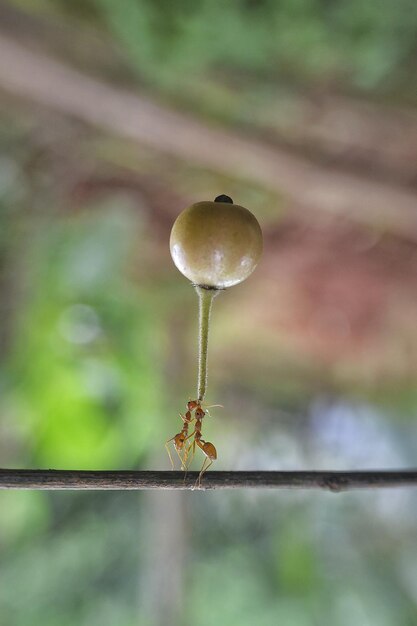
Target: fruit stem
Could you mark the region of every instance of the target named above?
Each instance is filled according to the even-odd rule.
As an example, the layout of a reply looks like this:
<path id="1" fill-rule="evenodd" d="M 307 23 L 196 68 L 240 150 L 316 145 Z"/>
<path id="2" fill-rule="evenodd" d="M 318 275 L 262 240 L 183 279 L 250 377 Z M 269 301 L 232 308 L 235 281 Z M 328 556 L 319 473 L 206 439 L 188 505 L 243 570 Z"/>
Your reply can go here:
<path id="1" fill-rule="evenodd" d="M 199 298 L 199 343 L 198 366 L 198 376 L 197 397 L 199 402 L 203 401 L 205 396 L 207 383 L 207 368 L 208 346 L 208 339 L 210 315 L 214 297 L 220 292 L 215 288 L 206 287 L 194 285 Z"/>

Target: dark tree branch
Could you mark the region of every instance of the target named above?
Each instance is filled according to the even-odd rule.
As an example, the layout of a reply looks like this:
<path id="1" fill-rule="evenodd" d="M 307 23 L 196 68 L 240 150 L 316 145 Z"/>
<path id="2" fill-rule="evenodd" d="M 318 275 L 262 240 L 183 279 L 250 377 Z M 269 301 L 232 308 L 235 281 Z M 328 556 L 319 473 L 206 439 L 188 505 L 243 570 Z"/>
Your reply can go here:
<path id="1" fill-rule="evenodd" d="M 337 492 L 353 489 L 417 486 L 417 470 L 372 471 L 245 471 L 233 472 L 219 471 L 205 473 L 200 489 L 266 488 L 321 489 Z M 88 471 L 66 470 L 24 470 L 0 469 L 0 489 L 85 490 L 135 490 L 158 489 L 195 489 L 198 476 L 198 472 L 190 472 L 185 476 L 184 472 L 170 471 Z"/>

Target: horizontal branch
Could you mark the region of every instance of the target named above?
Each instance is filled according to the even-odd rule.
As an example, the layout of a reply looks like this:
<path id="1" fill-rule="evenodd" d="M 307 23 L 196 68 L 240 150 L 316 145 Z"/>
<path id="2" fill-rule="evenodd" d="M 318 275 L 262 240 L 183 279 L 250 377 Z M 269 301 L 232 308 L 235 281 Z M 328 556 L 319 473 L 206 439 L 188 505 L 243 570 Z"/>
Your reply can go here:
<path id="1" fill-rule="evenodd" d="M 219 126 L 205 124 L 189 114 L 180 113 L 150 100 L 140 93 L 129 92 L 86 75 L 33 49 L 28 49 L 0 33 L 0 89 L 19 97 L 140 143 L 152 149 L 209 169 L 252 181 L 285 196 L 292 207 L 345 216 L 359 223 L 386 229 L 393 233 L 415 240 L 417 236 L 416 191 L 385 181 L 368 180 L 361 175 L 335 170 L 256 139 Z"/>
<path id="2" fill-rule="evenodd" d="M 205 473 L 200 489 L 268 488 L 273 489 L 322 489 L 337 492 L 353 489 L 417 486 L 417 470 L 378 471 L 245 471 L 233 472 L 219 471 Z M 185 473 L 176 471 L 104 471 L 0 469 L 0 489 L 80 490 L 136 490 L 159 489 L 195 489 L 198 477 L 197 471 Z"/>

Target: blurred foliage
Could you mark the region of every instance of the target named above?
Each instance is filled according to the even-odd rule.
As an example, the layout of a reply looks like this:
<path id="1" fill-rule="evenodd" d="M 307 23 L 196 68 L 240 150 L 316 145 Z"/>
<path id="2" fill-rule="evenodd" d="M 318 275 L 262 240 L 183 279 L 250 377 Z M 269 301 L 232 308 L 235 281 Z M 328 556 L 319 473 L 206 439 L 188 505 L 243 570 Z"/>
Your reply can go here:
<path id="1" fill-rule="evenodd" d="M 20 119 L 15 126 L 6 122 L 0 127 L 0 285 L 2 324 L 0 332 L 0 450 L 4 466 L 79 468 L 145 467 L 178 422 L 176 400 L 190 353 L 194 355 L 195 303 L 187 285 L 162 271 L 155 281 L 147 256 L 156 239 L 142 207 L 113 192 L 89 202 L 68 201 L 55 179 L 57 170 L 39 157 L 42 129 Z M 188 494 L 181 508 L 185 544 L 175 543 L 163 563 L 168 584 L 179 576 L 177 557 L 185 555 L 186 582 L 181 625 L 269 626 L 280 622 L 293 626 L 415 626 L 417 619 L 416 496 L 407 490 L 362 495 L 232 493 Z M 416 91 L 415 36 L 417 29 L 417 5 L 409 0 L 376 2 L 307 0 L 259 1 L 77 0 L 14 1 L 28 13 L 64 14 L 93 25 L 102 35 L 105 25 L 125 50 L 132 67 L 147 86 L 183 103 L 197 103 L 202 111 L 254 125 L 259 102 L 273 101 L 282 82 L 308 88 L 331 84 L 342 90 L 402 97 Z M 145 615 L 137 594 L 145 588 L 160 538 L 156 531 L 161 518 L 172 528 L 176 520 L 164 493 L 158 516 L 144 495 L 126 494 L 0 493 L 0 626 L 156 626 Z M 237 381 L 227 364 L 218 366 L 227 409 L 206 426 L 222 453 L 219 463 L 238 468 L 364 467 L 412 464 L 417 433 L 413 420 L 405 422 L 349 399 L 327 398 L 325 373 L 296 369 L 286 357 L 284 365 L 255 373 L 249 357 L 239 371 L 248 372 Z M 158 154 L 142 158 L 144 175 L 157 178 L 159 169 L 177 193 L 189 196 L 217 186 L 219 177 L 189 167 L 168 165 Z M 136 150 L 117 139 L 95 135 L 89 146 L 88 166 L 74 158 L 80 168 L 141 168 Z M 265 190 L 227 179 L 227 189 L 238 189 L 273 224 L 279 202 Z M 393 403 L 414 417 L 417 397 L 401 390 Z M 239 351 L 219 329 L 218 342 Z M 73 146 L 60 138 L 61 150 L 71 153 Z M 154 591 L 156 602 L 166 589 L 161 584 Z M 51 139 L 51 161 L 60 159 Z M 65 162 L 58 174 L 72 178 Z"/>
<path id="2" fill-rule="evenodd" d="M 196 96 L 201 88 L 205 97 L 204 84 L 213 73 L 241 83 L 240 87 L 252 77 L 258 87 L 283 78 L 300 83 L 333 83 L 368 92 L 376 90 L 412 92 L 416 85 L 415 38 L 417 27 L 417 5 L 410 0 L 370 2 L 356 0 L 348 3 L 341 0 L 331 3 L 324 0 L 286 0 L 282 2 L 237 0 L 225 3 L 219 0 L 181 0 L 176 2 L 144 0 L 95 0 L 95 5 L 110 27 L 126 48 L 132 62 L 143 78 L 153 87 L 157 86 L 176 92 L 184 90 Z"/>
<path id="3" fill-rule="evenodd" d="M 340 499 L 328 494 L 282 494 L 278 496 L 247 492 L 243 494 L 198 494 L 200 506 L 194 505 L 192 518 L 196 544 L 201 546 L 194 567 L 198 575 L 190 578 L 190 594 L 198 594 L 200 600 L 191 606 L 191 621 L 201 626 L 213 626 L 218 623 L 248 625 L 255 623 L 267 626 L 280 622 L 297 626 L 349 626 L 353 623 L 363 626 L 373 626 L 376 620 L 385 626 L 397 624 L 412 626 L 416 616 L 415 602 L 405 580 L 410 571 L 402 577 L 398 569 L 405 566 L 403 559 L 415 530 L 415 520 L 402 526 L 402 533 L 384 518 L 383 508 L 388 494 L 348 494 Z M 407 495 L 391 492 L 399 511 L 407 517 Z"/>
<path id="4" fill-rule="evenodd" d="M 131 465 L 147 447 L 160 405 L 161 392 L 156 375 L 156 353 L 152 340 L 151 318 L 145 292 L 138 293 L 128 282 L 119 278 L 132 246 L 143 236 L 132 214 L 121 207 L 113 210 L 85 213 L 53 223 L 37 224 L 37 231 L 26 261 L 31 269 L 28 277 L 30 301 L 23 312 L 13 373 L 25 390 L 25 398 L 20 400 L 20 411 L 30 427 L 34 458 L 41 464 L 48 463 L 62 467 L 86 467 Z"/>
<path id="5" fill-rule="evenodd" d="M 12 542 L 1 533 L 1 548 L 2 568 L 0 575 L 0 602 L 2 623 L 17 626 L 34 625 L 65 626 L 76 623 L 82 626 L 111 626 L 115 624 L 130 626 L 140 624 L 136 601 L 137 569 L 141 561 L 141 544 L 137 541 L 138 531 L 139 501 L 129 494 L 108 496 L 93 494 L 68 494 L 48 496 L 40 493 L 15 493 L 1 495 L 2 513 L 14 509 L 16 518 L 23 508 L 27 515 L 27 534 Z M 36 522 L 40 510 L 49 511 L 41 532 Z M 38 499 L 38 506 L 30 509 L 27 504 Z"/>
<path id="6" fill-rule="evenodd" d="M 139 293 L 127 279 L 121 280 L 121 274 L 129 259 L 132 249 L 144 234 L 132 211 L 119 206 L 113 208 L 94 210 L 52 221 L 50 215 L 29 219 L 30 242 L 25 251 L 27 268 L 25 296 L 26 305 L 20 312 L 15 355 L 11 362 L 9 382 L 12 396 L 8 401 L 18 407 L 20 426 L 26 433 L 27 447 L 24 452 L 37 464 L 64 467 L 128 466 L 134 464 L 146 449 L 153 432 L 160 407 L 161 390 L 157 370 L 158 361 L 153 334 L 158 332 L 156 326 L 150 324 L 151 316 L 146 290 Z"/>

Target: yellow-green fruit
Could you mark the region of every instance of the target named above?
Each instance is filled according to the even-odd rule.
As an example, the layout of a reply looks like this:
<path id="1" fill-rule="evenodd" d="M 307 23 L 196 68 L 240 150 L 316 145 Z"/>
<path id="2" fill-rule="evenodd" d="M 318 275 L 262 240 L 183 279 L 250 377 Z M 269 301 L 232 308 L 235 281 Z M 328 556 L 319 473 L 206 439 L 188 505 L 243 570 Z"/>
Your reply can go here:
<path id="1" fill-rule="evenodd" d="M 175 264 L 181 273 L 185 275 L 194 284 L 222 289 L 238 284 L 247 278 L 255 268 L 262 254 L 262 233 L 258 222 L 252 213 L 242 206 L 236 205 L 226 196 L 220 196 L 228 200 L 214 202 L 206 201 L 197 203 L 184 210 L 177 218 L 172 228 L 170 240 L 170 251 Z"/>

